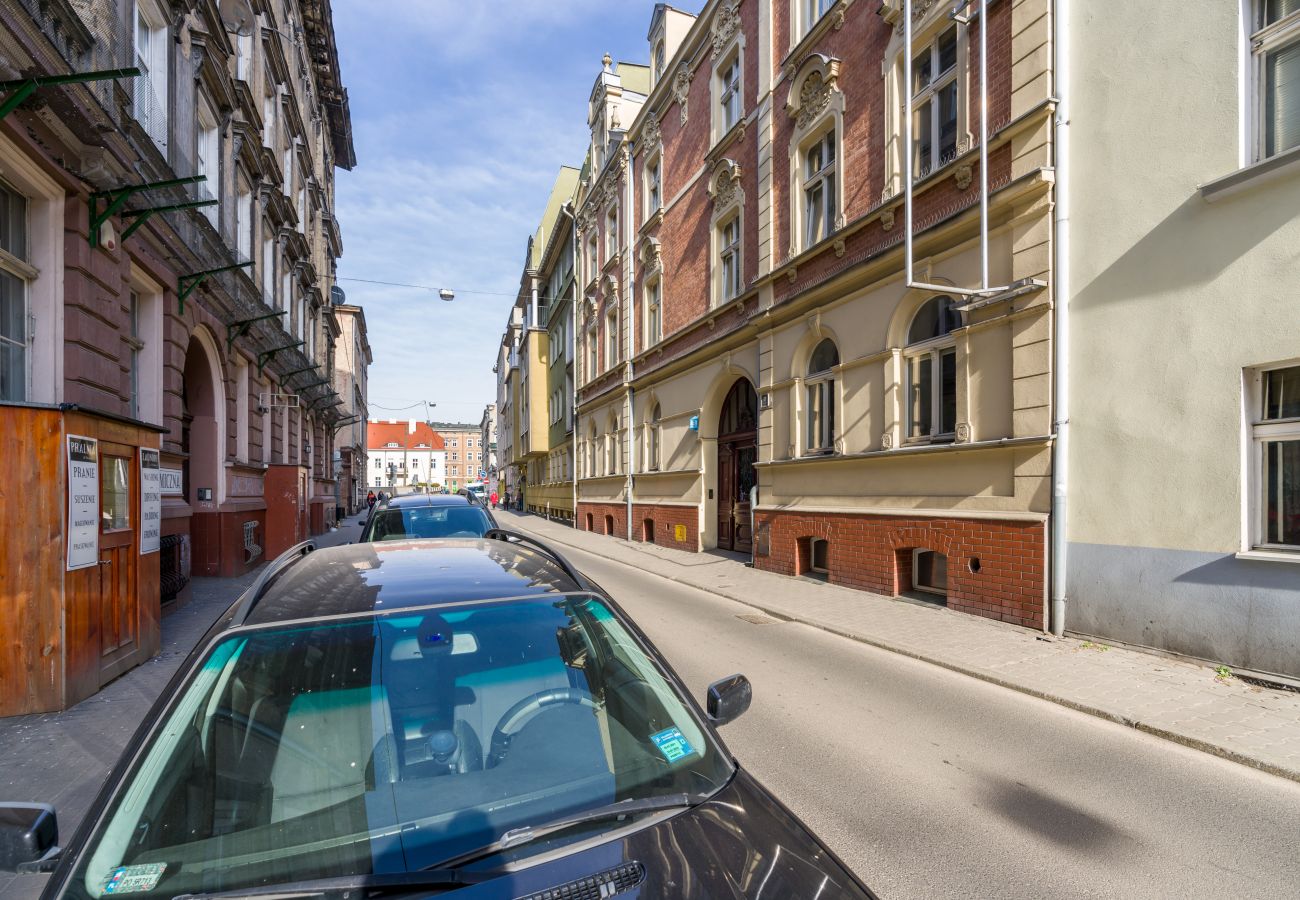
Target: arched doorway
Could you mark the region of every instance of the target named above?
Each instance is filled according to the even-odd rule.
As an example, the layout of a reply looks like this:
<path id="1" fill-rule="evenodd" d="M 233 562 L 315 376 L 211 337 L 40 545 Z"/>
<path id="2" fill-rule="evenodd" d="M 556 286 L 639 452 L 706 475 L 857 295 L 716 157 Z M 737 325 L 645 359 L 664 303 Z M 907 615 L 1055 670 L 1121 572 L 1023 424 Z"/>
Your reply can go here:
<path id="1" fill-rule="evenodd" d="M 183 372 L 181 452 L 186 455 L 183 465 L 183 490 L 191 511 L 191 549 L 192 569 L 195 575 L 212 576 L 220 574 L 219 506 L 224 492 L 222 483 L 225 440 L 224 414 L 224 395 L 219 366 L 213 349 L 198 331 L 194 333 L 188 344 Z"/>
<path id="2" fill-rule="evenodd" d="M 750 553 L 752 546 L 750 491 L 757 483 L 755 464 L 757 457 L 757 392 L 750 381 L 742 376 L 734 382 L 723 404 L 719 418 L 717 448 L 718 497 L 717 508 L 717 548 Z"/>

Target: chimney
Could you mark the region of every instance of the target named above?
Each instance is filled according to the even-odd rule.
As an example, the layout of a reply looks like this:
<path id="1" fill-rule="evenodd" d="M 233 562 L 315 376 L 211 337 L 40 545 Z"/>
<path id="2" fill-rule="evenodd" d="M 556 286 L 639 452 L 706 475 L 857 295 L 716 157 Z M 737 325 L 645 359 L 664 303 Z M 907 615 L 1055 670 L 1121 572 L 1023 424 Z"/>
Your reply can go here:
<path id="1" fill-rule="evenodd" d="M 417 422 L 415 419 L 410 419 L 408 425 L 408 434 L 415 434 L 416 430 Z"/>

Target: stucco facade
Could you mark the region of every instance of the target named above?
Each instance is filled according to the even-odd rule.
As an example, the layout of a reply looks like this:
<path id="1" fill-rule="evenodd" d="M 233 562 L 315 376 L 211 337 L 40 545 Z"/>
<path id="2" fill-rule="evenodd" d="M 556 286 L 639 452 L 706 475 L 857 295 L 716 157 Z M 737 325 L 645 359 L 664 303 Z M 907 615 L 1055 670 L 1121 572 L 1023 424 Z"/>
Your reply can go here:
<path id="1" fill-rule="evenodd" d="M 1266 151 L 1260 118 L 1262 81 L 1254 44 L 1262 3 L 1185 4 L 1156 0 L 1108 8 L 1104 15 L 1074 3 L 1070 52 L 1075 64 L 1071 95 L 1071 411 L 1067 629 L 1190 655 L 1242 668 L 1300 677 L 1300 544 L 1295 523 L 1300 515 L 1300 462 L 1292 459 L 1273 484 L 1272 504 L 1290 524 L 1288 533 L 1266 535 L 1263 411 L 1261 375 L 1300 365 L 1300 326 L 1291 297 L 1300 278 L 1300 172 L 1296 147 Z M 1135 34 L 1143 35 L 1144 53 L 1115 54 Z M 1293 44 L 1298 34 L 1294 15 L 1271 26 L 1276 33 L 1290 24 Z M 1159 57 L 1163 76 L 1154 80 L 1143 60 Z M 1085 67 L 1087 60 L 1105 57 L 1106 67 Z M 1169 96 L 1167 85 L 1190 86 Z"/>

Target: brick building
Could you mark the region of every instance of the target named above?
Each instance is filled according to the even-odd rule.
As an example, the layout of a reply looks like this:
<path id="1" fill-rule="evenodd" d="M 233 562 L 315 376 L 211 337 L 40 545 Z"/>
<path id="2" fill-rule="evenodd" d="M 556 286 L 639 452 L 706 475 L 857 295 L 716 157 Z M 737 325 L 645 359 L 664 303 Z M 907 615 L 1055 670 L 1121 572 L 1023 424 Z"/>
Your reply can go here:
<path id="1" fill-rule="evenodd" d="M 443 442 L 446 449 L 446 487 L 454 493 L 475 482 L 480 481 L 479 472 L 484 470 L 486 460 L 480 426 L 476 424 L 448 423 L 431 423 L 432 428 Z"/>
<path id="2" fill-rule="evenodd" d="M 650 68 L 605 61 L 589 100 L 591 147 L 577 201 L 577 526 L 688 550 L 719 549 L 751 554 L 761 568 L 891 593 L 916 592 L 967 612 L 1036 627 L 1044 624 L 1052 433 L 1051 332 L 1052 76 L 1048 0 L 989 3 L 986 36 L 974 2 L 953 18 L 951 3 L 914 2 L 911 51 L 906 48 L 902 1 L 709 0 L 696 17 L 657 3 L 650 25 Z M 911 99 L 914 266 L 906 266 L 904 103 Z M 981 151 L 980 37 L 988 44 L 987 154 Z M 988 231 L 981 230 L 981 157 L 987 155 Z"/>
<path id="3" fill-rule="evenodd" d="M 346 92 L 342 86 L 328 0 L 253 0 L 254 17 L 223 22 L 214 3 L 183 8 L 156 0 L 15 1 L 0 5 L 0 406 L 4 475 L 11 486 L 37 480 L 26 502 L 3 505 L 0 525 L 9 536 L 0 583 L 0 616 L 11 638 L 0 651 L 0 681 L 24 686 L 0 698 L 0 714 L 66 708 L 157 651 L 162 608 L 183 598 L 190 575 L 238 575 L 329 524 L 334 515 L 333 426 L 340 418 L 330 386 L 338 328 L 327 300 L 341 246 L 334 210 L 334 169 L 354 166 Z"/>

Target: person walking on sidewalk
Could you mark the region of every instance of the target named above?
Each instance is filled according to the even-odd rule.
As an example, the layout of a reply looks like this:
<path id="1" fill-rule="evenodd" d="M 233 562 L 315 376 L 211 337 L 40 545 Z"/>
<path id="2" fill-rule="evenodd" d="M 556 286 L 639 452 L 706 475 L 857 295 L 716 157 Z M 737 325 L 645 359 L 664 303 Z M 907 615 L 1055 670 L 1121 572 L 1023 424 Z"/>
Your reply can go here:
<path id="1" fill-rule="evenodd" d="M 377 501 L 375 492 L 372 490 L 367 493 L 366 503 L 369 509 L 373 509 Z"/>
<path id="2" fill-rule="evenodd" d="M 498 508 L 499 496 L 497 491 L 493 490 L 490 495 L 490 499 L 491 505 L 494 510 Z"/>

